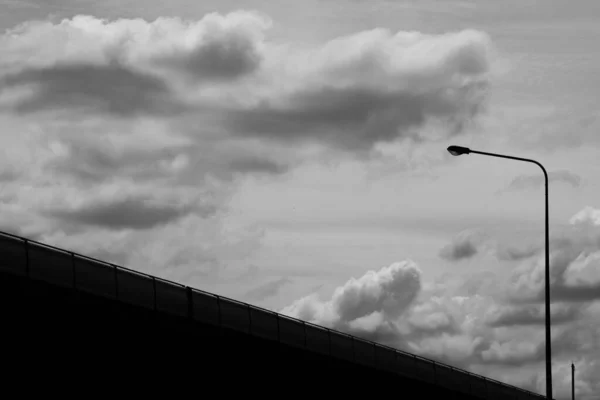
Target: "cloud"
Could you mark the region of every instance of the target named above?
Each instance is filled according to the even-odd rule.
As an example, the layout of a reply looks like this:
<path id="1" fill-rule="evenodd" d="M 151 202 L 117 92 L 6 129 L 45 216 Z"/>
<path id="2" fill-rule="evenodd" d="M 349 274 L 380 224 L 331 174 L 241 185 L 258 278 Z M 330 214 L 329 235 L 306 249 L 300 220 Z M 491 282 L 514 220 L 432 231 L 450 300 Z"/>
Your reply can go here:
<path id="1" fill-rule="evenodd" d="M 49 209 L 45 211 L 45 215 L 71 223 L 115 229 L 148 229 L 174 221 L 189 213 L 196 212 L 200 215 L 207 216 L 217 212 L 216 205 L 198 206 L 191 204 L 167 204 L 159 202 L 149 197 L 120 198 L 112 201 L 100 200 L 93 201 L 88 204 L 83 204 L 72 209 Z"/>
<path id="2" fill-rule="evenodd" d="M 598 272 L 600 248 L 600 230 L 594 221 L 595 211 L 592 207 L 586 207 L 576 214 L 570 219 L 571 225 L 566 231 L 553 235 L 550 246 L 550 255 L 551 295 L 553 300 L 569 302 L 585 302 L 600 299 L 600 276 Z M 510 281 L 512 285 L 509 294 L 516 302 L 544 302 L 545 262 L 545 256 L 541 255 L 530 263 L 525 263 L 513 271 Z"/>
<path id="3" fill-rule="evenodd" d="M 162 114 L 167 115 L 183 111 L 184 106 L 173 97 L 167 84 L 161 79 L 148 74 L 131 70 L 119 65 L 98 66 L 82 64 L 76 65 L 55 65 L 51 67 L 24 69 L 0 79 L 0 90 L 9 90 L 22 87 L 31 88 L 32 94 L 16 101 L 10 109 L 22 114 L 26 114 L 39 111 L 56 110 L 60 111 L 67 109 L 79 113 L 88 112 L 93 114 L 102 113 L 121 117 L 145 114 Z"/>
<path id="4" fill-rule="evenodd" d="M 378 271 L 369 271 L 357 279 L 352 278 L 335 290 L 330 300 L 322 301 L 314 294 L 300 299 L 280 311 L 284 314 L 347 332 L 360 332 L 363 337 L 377 338 L 381 340 L 397 338 L 396 328 L 390 321 L 396 318 L 407 310 L 413 302 L 420 289 L 420 270 L 414 262 L 408 260 L 401 262 L 395 263 Z"/>
<path id="5" fill-rule="evenodd" d="M 518 248 L 506 247 L 498 246 L 495 253 L 498 259 L 504 261 L 517 261 L 527 259 L 532 257 L 539 253 L 542 248 L 536 245 L 532 245 L 522 248 Z"/>
<path id="6" fill-rule="evenodd" d="M 520 366 L 534 362 L 539 361 L 544 358 L 544 347 L 540 343 L 536 343 L 531 341 L 514 338 L 510 340 L 501 342 L 496 341 L 492 343 L 488 349 L 482 351 L 481 356 L 483 362 L 488 363 L 512 366 Z"/>
<path id="7" fill-rule="evenodd" d="M 508 191 L 513 191 L 543 187 L 544 183 L 544 177 L 540 173 L 535 175 L 521 175 L 512 180 L 505 190 Z M 549 184 L 553 182 L 559 182 L 564 183 L 574 188 L 579 188 L 581 185 L 581 177 L 578 175 L 566 170 L 560 170 L 556 171 L 550 171 L 548 174 L 548 178 Z"/>
<path id="8" fill-rule="evenodd" d="M 534 325 L 545 325 L 545 313 L 542 305 L 525 305 L 523 306 L 505 306 L 492 311 L 488 315 L 488 324 L 493 327 L 519 326 Z M 577 307 L 559 304 L 553 304 L 551 310 L 551 319 L 553 325 L 563 324 L 571 322 L 580 316 L 580 309 Z"/>
<path id="9" fill-rule="evenodd" d="M 280 141 L 317 141 L 336 148 L 359 151 L 371 148 L 375 143 L 410 137 L 419 140 L 427 140 L 420 128 L 433 121 L 449 126 L 445 134 L 452 134 L 462 131 L 463 126 L 481 110 L 485 97 L 489 68 L 489 39 L 479 32 L 468 31 L 438 36 L 433 36 L 376 29 L 354 35 L 338 38 L 313 51 L 292 56 L 291 60 L 299 63 L 295 74 L 287 73 L 286 90 L 267 94 L 245 108 L 229 110 L 228 124 L 231 130 L 241 135 L 258 136 Z M 310 67 L 299 57 L 312 61 Z"/>
<path id="10" fill-rule="evenodd" d="M 263 230 L 253 226 L 243 225 L 234 222 L 231 217 L 218 214 L 206 217 L 195 214 L 189 214 L 176 221 L 145 230 L 97 228 L 80 230 L 76 235 L 66 229 L 64 224 L 51 224 L 52 229 L 45 229 L 39 236 L 38 240 L 56 246 L 108 261 L 117 262 L 121 265 L 140 271 L 207 290 L 217 283 L 237 278 L 248 269 L 246 260 L 259 248 L 264 234 Z"/>
<path id="11" fill-rule="evenodd" d="M 196 24 L 188 24 L 184 37 L 165 38 L 165 50 L 152 58 L 155 63 L 181 71 L 194 79 L 216 81 L 230 80 L 248 75 L 256 71 L 260 67 L 264 56 L 259 49 L 263 31 L 272 25 L 268 18 L 254 14 L 236 12 L 225 17 L 217 14 L 209 14 Z M 176 25 L 178 21 L 163 21 L 164 24 Z"/>
<path id="12" fill-rule="evenodd" d="M 293 282 L 289 279 L 285 278 L 282 278 L 274 281 L 272 281 L 257 287 L 247 292 L 244 297 L 254 301 L 261 301 L 274 296 L 279 292 L 282 287 Z"/>
<path id="13" fill-rule="evenodd" d="M 590 206 L 587 206 L 570 218 L 569 223 L 573 225 L 586 224 L 594 226 L 600 226 L 600 209 L 597 209 Z"/>
<path id="14" fill-rule="evenodd" d="M 484 33 L 471 30 L 435 35 L 376 29 L 338 38 L 314 48 L 302 49 L 274 44 L 265 38 L 272 21 L 262 14 L 238 11 L 225 15 L 209 14 L 199 21 L 186 21 L 176 18 L 160 18 L 151 22 L 138 19 L 101 20 L 90 16 L 76 16 L 56 24 L 48 22 L 27 23 L 12 30 L 0 39 L 0 48 L 6 56 L 0 66 L 3 89 L 27 88 L 31 92 L 14 100 L 11 108 L 22 112 L 51 109 L 88 110 L 117 116 L 192 114 L 194 124 L 217 124 L 214 128 L 242 138 L 259 138 L 287 144 L 309 142 L 344 150 L 361 151 L 371 149 L 376 143 L 411 137 L 420 140 L 432 140 L 424 135 L 427 124 L 438 124 L 447 135 L 457 134 L 480 112 L 485 102 L 492 58 L 491 41 Z"/>
<path id="15" fill-rule="evenodd" d="M 459 261 L 464 259 L 468 259 L 476 255 L 480 251 L 479 246 L 483 243 L 484 237 L 480 232 L 468 231 L 464 231 L 455 237 L 452 242 L 441 249 L 438 255 L 442 258 L 449 261 Z"/>
<path id="16" fill-rule="evenodd" d="M 260 49 L 265 30 L 273 24 L 266 15 L 240 10 L 224 15 L 213 13 L 206 14 L 202 19 L 194 21 L 168 17 L 160 17 L 153 21 L 122 18 L 114 20 L 100 19 L 90 15 L 78 15 L 55 24 L 49 21 L 30 21 L 9 30 L 0 43 L 7 52 L 2 65 L 9 68 L 15 68 L 24 60 L 35 66 L 48 66 L 63 62 L 71 64 L 89 62 L 99 65 L 117 62 L 132 66 L 144 66 L 156 63 L 176 69 L 201 79 L 230 79 L 255 69 L 260 63 Z"/>
<path id="17" fill-rule="evenodd" d="M 539 260 L 524 260 L 523 264 L 516 267 L 510 279 L 487 272 L 463 276 L 448 273 L 433 282 L 422 282 L 420 268 L 411 260 L 394 264 L 377 272 L 371 271 L 356 279 L 352 279 L 335 289 L 331 297 L 324 301 L 314 294 L 298 300 L 281 311 L 286 314 L 372 340 L 531 390 L 543 393 L 545 388 L 542 374 L 545 352 L 543 293 L 543 270 Z M 600 242 L 597 227 L 584 224 L 574 224 L 571 228 L 552 236 L 553 262 L 552 342 L 556 393 L 566 393 L 571 384 L 555 372 L 574 359 L 582 372 L 577 385 L 583 396 L 598 389 L 595 377 L 588 371 L 597 371 L 598 350 L 600 343 L 598 288 L 593 291 L 587 287 L 599 281 Z M 383 300 L 393 292 L 402 292 L 406 296 L 396 312 L 390 312 Z M 464 231 L 459 237 L 466 240 L 475 234 L 475 243 L 485 236 L 476 231 Z M 518 293 L 533 296 L 534 301 L 517 303 L 512 295 Z M 524 280 L 513 280 L 517 275 Z"/>

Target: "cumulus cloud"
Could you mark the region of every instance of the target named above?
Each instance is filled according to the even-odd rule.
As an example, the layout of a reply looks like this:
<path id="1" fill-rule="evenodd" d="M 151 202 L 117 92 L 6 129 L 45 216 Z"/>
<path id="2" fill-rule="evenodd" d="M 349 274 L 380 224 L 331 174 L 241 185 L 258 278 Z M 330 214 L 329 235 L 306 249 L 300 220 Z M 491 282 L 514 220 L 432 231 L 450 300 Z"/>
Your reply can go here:
<path id="1" fill-rule="evenodd" d="M 237 242 L 217 233 L 225 229 L 229 200 L 241 178 L 259 175 L 280 175 L 324 149 L 354 153 L 371 149 L 379 142 L 412 137 L 429 140 L 422 135 L 427 124 L 441 124 L 446 135 L 456 134 L 479 113 L 485 102 L 492 60 L 490 40 L 484 32 L 466 31 L 435 35 L 374 29 L 302 48 L 294 44 L 276 43 L 267 36 L 273 21 L 258 12 L 238 11 L 227 14 L 210 13 L 198 20 L 174 18 L 106 20 L 83 14 L 57 21 L 30 21 L 0 34 L 0 117 L 4 130 L 1 147 L 10 150 L 0 162 L 12 165 L 2 176 L 3 189 L 0 207 L 0 220 L 7 229 L 60 246 L 136 266 L 174 265 L 194 272 L 196 260 L 210 273 L 228 257 L 227 246 L 237 249 Z M 260 234 L 254 234 L 240 246 L 249 251 L 258 245 Z M 170 249 L 158 244 L 162 234 L 179 239 Z M 227 234 L 245 236 L 250 227 L 240 226 Z M 197 229 L 215 233 L 210 239 L 189 233 Z"/>
<path id="2" fill-rule="evenodd" d="M 312 49 L 275 46 L 265 38 L 271 23 L 267 16 L 249 12 L 235 12 L 226 15 L 210 14 L 198 21 L 186 21 L 176 18 L 160 18 L 152 22 L 124 19 L 108 21 L 88 16 L 78 16 L 57 23 L 43 22 L 23 24 L 2 37 L 0 48 L 6 56 L 0 66 L 5 72 L 0 84 L 3 90 L 27 89 L 29 94 L 17 97 L 10 108 L 25 112 L 58 108 L 110 113 L 117 116 L 185 112 L 206 119 L 209 113 L 227 133 L 245 137 L 255 137 L 288 143 L 309 141 L 349 150 L 370 149 L 375 143 L 409 137 L 424 140 L 421 127 L 433 122 L 449 128 L 447 134 L 459 133 L 480 110 L 485 101 L 491 61 L 490 39 L 483 32 L 469 31 L 433 35 L 377 29 L 335 39 Z M 197 84 L 187 83 L 192 76 Z"/>
<path id="3" fill-rule="evenodd" d="M 284 314 L 349 332 L 359 332 L 370 337 L 394 337 L 395 327 L 390 321 L 396 318 L 407 310 L 413 302 L 420 289 L 420 270 L 414 262 L 409 260 L 396 263 L 376 271 L 371 270 L 358 279 L 352 278 L 343 285 L 335 290 L 330 300 L 322 301 L 314 294 L 300 299 L 280 311 Z"/>
<path id="4" fill-rule="evenodd" d="M 438 255 L 443 259 L 454 262 L 462 260 L 470 259 L 480 254 L 492 255 L 501 261 L 507 261 L 511 262 L 529 259 L 537 255 L 544 249 L 539 243 L 531 243 L 518 247 L 496 240 L 489 236 L 485 231 L 477 230 L 466 230 L 457 234 L 450 243 L 445 246 L 439 251 Z"/>
<path id="5" fill-rule="evenodd" d="M 525 305 L 520 307 L 510 306 L 505 306 L 491 310 L 487 316 L 488 324 L 494 327 L 511 326 L 544 325 L 545 321 L 545 312 L 542 305 Z M 571 322 L 580 316 L 580 309 L 576 306 L 560 304 L 554 304 L 551 309 L 551 318 L 553 326 Z"/>
<path id="6" fill-rule="evenodd" d="M 526 189 L 543 187 L 544 183 L 544 177 L 540 173 L 535 175 L 521 175 L 512 180 L 505 190 L 510 191 L 522 190 Z M 566 170 L 559 170 L 557 171 L 550 171 L 548 174 L 548 178 L 549 184 L 554 182 L 566 184 L 574 188 L 579 188 L 581 185 L 581 177 L 578 175 Z"/>
<path id="7" fill-rule="evenodd" d="M 11 150 L 1 162 L 12 165 L 3 175 L 0 220 L 8 230 L 134 267 L 154 270 L 163 262 L 168 272 L 186 280 L 198 276 L 219 277 L 227 255 L 258 248 L 261 235 L 245 225 L 226 232 L 246 238 L 239 243 L 221 234 L 226 223 L 229 202 L 240 180 L 251 176 L 280 176 L 295 166 L 323 153 L 354 155 L 373 149 L 377 144 L 406 138 L 429 141 L 427 125 L 438 124 L 445 136 L 457 134 L 481 112 L 486 100 L 492 60 L 491 41 L 484 32 L 466 31 L 435 35 L 374 29 L 306 47 L 272 42 L 267 33 L 272 24 L 269 17 L 255 12 L 239 11 L 224 15 L 213 13 L 194 21 L 175 18 L 106 20 L 83 14 L 54 23 L 49 21 L 27 22 L 0 35 L 0 118 L 5 128 L 1 147 Z M 168 249 L 160 241 L 161 235 L 179 239 Z M 190 233 L 204 229 L 215 234 L 209 238 Z M 357 323 L 363 328 L 374 322 L 368 319 Z"/>
<path id="8" fill-rule="evenodd" d="M 165 35 L 155 51 L 152 61 L 159 64 L 182 71 L 194 79 L 218 81 L 235 79 L 250 74 L 259 68 L 264 58 L 260 48 L 264 30 L 271 26 L 271 21 L 265 16 L 254 14 L 236 12 L 225 17 L 217 14 L 209 14 L 200 22 L 184 25 L 179 21 L 162 19 L 159 24 L 155 23 L 155 30 L 171 28 L 171 37 Z M 183 34 L 177 35 L 176 29 L 180 30 L 184 28 Z"/>
<path id="9" fill-rule="evenodd" d="M 464 259 L 468 259 L 476 255 L 480 250 L 480 246 L 484 243 L 485 237 L 481 232 L 471 231 L 465 231 L 458 234 L 451 243 L 442 248 L 439 253 L 440 257 L 449 261 L 459 261 Z"/>
<path id="10" fill-rule="evenodd" d="M 254 12 L 238 11 L 224 15 L 213 13 L 194 21 L 175 18 L 106 20 L 83 14 L 54 23 L 49 21 L 27 22 L 0 35 L 0 116 L 7 127 L 2 147 L 10 148 L 15 168 L 3 193 L 6 224 L 35 235 L 52 219 L 91 227 L 150 228 L 185 217 L 196 205 L 166 204 L 148 188 L 179 193 L 197 189 L 207 198 L 195 199 L 199 203 L 225 207 L 235 181 L 249 175 L 278 175 L 328 149 L 355 154 L 373 149 L 378 143 L 407 138 L 429 141 L 427 125 L 438 124 L 446 136 L 456 134 L 479 114 L 485 102 L 493 59 L 491 41 L 485 33 L 471 30 L 435 35 L 379 29 L 361 32 L 304 48 L 269 41 L 268 31 L 272 24 L 268 16 Z M 117 193 L 108 201 L 90 200 L 88 195 L 108 186 Z M 38 198 L 25 197 L 27 188 L 38 187 Z M 75 207 L 71 204 L 75 198 L 86 199 Z M 127 189 L 143 185 L 140 193 Z"/>
<path id="11" fill-rule="evenodd" d="M 600 226 L 600 209 L 597 209 L 590 206 L 587 206 L 581 210 L 574 215 L 570 218 L 569 223 L 575 225 L 582 224 L 586 224 L 594 226 Z"/>
<path id="12" fill-rule="evenodd" d="M 550 246 L 550 255 L 551 295 L 554 300 L 577 303 L 600 299 L 600 275 L 598 274 L 600 245 L 600 230 L 595 220 L 595 209 L 587 207 L 570 218 L 571 226 L 567 231 L 553 235 Z M 512 285 L 509 291 L 510 295 L 515 301 L 536 302 L 544 301 L 545 263 L 545 257 L 541 255 L 530 263 L 525 263 L 514 270 L 510 281 Z"/>
<path id="13" fill-rule="evenodd" d="M 539 341 L 537 343 L 527 340 L 515 338 L 507 341 L 500 342 L 496 341 L 492 343 L 489 348 L 481 352 L 481 357 L 483 362 L 515 366 L 523 365 L 529 363 L 540 360 L 544 355 L 544 348 Z"/>
<path id="14" fill-rule="evenodd" d="M 378 272 L 369 272 L 358 279 L 352 279 L 336 289 L 330 299 L 323 300 L 314 295 L 300 299 L 282 310 L 283 313 L 369 339 L 531 390 L 542 393 L 544 389 L 543 365 L 545 358 L 543 287 L 543 269 L 540 260 L 523 258 L 508 279 L 488 272 L 462 277 L 455 274 L 446 274 L 433 282 L 422 282 L 417 267 L 412 274 L 395 274 L 386 290 L 410 293 L 397 312 L 391 314 L 382 301 L 384 291 L 381 276 L 393 276 L 390 271 L 411 269 L 412 261 L 397 263 Z M 598 348 L 600 341 L 598 295 L 600 244 L 597 227 L 577 222 L 568 230 L 552 237 L 552 341 L 556 393 L 567 393 L 570 384 L 555 372 L 571 360 L 576 360 L 582 372 L 577 385 L 582 395 L 588 395 L 600 389 L 588 371 L 597 371 Z M 516 301 L 519 295 L 528 301 Z M 407 285 L 415 289 L 406 292 Z M 367 293 L 380 293 L 376 297 Z"/>
<path id="15" fill-rule="evenodd" d="M 467 31 L 438 36 L 439 37 L 379 29 L 336 39 L 313 51 L 294 55 L 291 59 L 299 64 L 295 72 L 287 72 L 285 90 L 267 94 L 247 107 L 230 111 L 229 125 L 234 132 L 277 140 L 302 142 L 308 140 L 317 141 L 345 149 L 362 150 L 371 148 L 374 143 L 409 137 L 424 141 L 420 128 L 434 120 L 451 127 L 447 134 L 459 133 L 465 124 L 479 112 L 484 102 L 489 68 L 489 39 L 479 32 Z"/>

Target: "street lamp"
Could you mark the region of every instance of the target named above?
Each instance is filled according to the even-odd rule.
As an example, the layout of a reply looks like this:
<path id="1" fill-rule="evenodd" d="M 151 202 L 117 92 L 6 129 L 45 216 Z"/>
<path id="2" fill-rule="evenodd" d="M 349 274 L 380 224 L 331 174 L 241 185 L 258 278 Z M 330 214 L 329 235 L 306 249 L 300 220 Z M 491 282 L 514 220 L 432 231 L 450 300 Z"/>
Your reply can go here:
<path id="1" fill-rule="evenodd" d="M 549 255 L 549 227 L 548 194 L 548 176 L 544 167 L 538 162 L 534 160 L 504 155 L 477 151 L 465 147 L 457 146 L 448 146 L 447 151 L 454 156 L 466 154 L 477 154 L 508 159 L 533 163 L 539 166 L 543 170 L 545 181 L 545 325 L 546 359 L 546 398 L 552 400 L 552 381 L 551 358 L 551 326 L 550 303 L 550 278 Z"/>

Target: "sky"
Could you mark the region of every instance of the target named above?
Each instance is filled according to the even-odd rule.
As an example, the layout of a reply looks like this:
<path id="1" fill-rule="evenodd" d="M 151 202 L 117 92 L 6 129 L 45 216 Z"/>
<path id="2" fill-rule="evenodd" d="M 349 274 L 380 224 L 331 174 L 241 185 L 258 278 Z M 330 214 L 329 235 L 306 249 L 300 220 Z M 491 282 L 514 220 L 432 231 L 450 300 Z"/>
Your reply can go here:
<path id="1" fill-rule="evenodd" d="M 445 149 L 452 144 L 483 151 L 536 159 L 549 173 L 554 394 L 557 399 L 570 399 L 570 367 L 575 363 L 577 399 L 600 399 L 600 175 L 600 47 L 600 3 L 595 0 L 463 0 L 191 1 L 0 0 L 0 154 L 0 229 L 307 320 L 457 366 L 529 390 L 545 394 L 543 287 L 544 192 L 542 171 L 533 164 L 476 155 L 450 156 Z"/>

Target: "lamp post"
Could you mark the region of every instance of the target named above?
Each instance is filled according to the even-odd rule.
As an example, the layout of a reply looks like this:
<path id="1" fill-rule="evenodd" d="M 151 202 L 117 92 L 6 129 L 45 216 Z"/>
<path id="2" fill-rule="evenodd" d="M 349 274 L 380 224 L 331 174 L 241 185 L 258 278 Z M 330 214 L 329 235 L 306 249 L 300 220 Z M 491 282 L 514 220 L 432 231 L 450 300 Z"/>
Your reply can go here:
<path id="1" fill-rule="evenodd" d="M 534 160 L 523 158 L 484 152 L 476 151 L 465 147 L 457 146 L 449 146 L 447 151 L 454 156 L 466 154 L 477 154 L 526 162 L 533 163 L 539 166 L 543 170 L 545 181 L 545 338 L 546 360 L 546 398 L 552 400 L 552 378 L 551 355 L 551 326 L 550 303 L 550 277 L 549 254 L 549 222 L 548 199 L 548 176 L 546 171 L 542 164 Z"/>
<path id="2" fill-rule="evenodd" d="M 572 400 L 575 400 L 575 367 L 573 363 L 572 364 L 572 396 Z"/>

